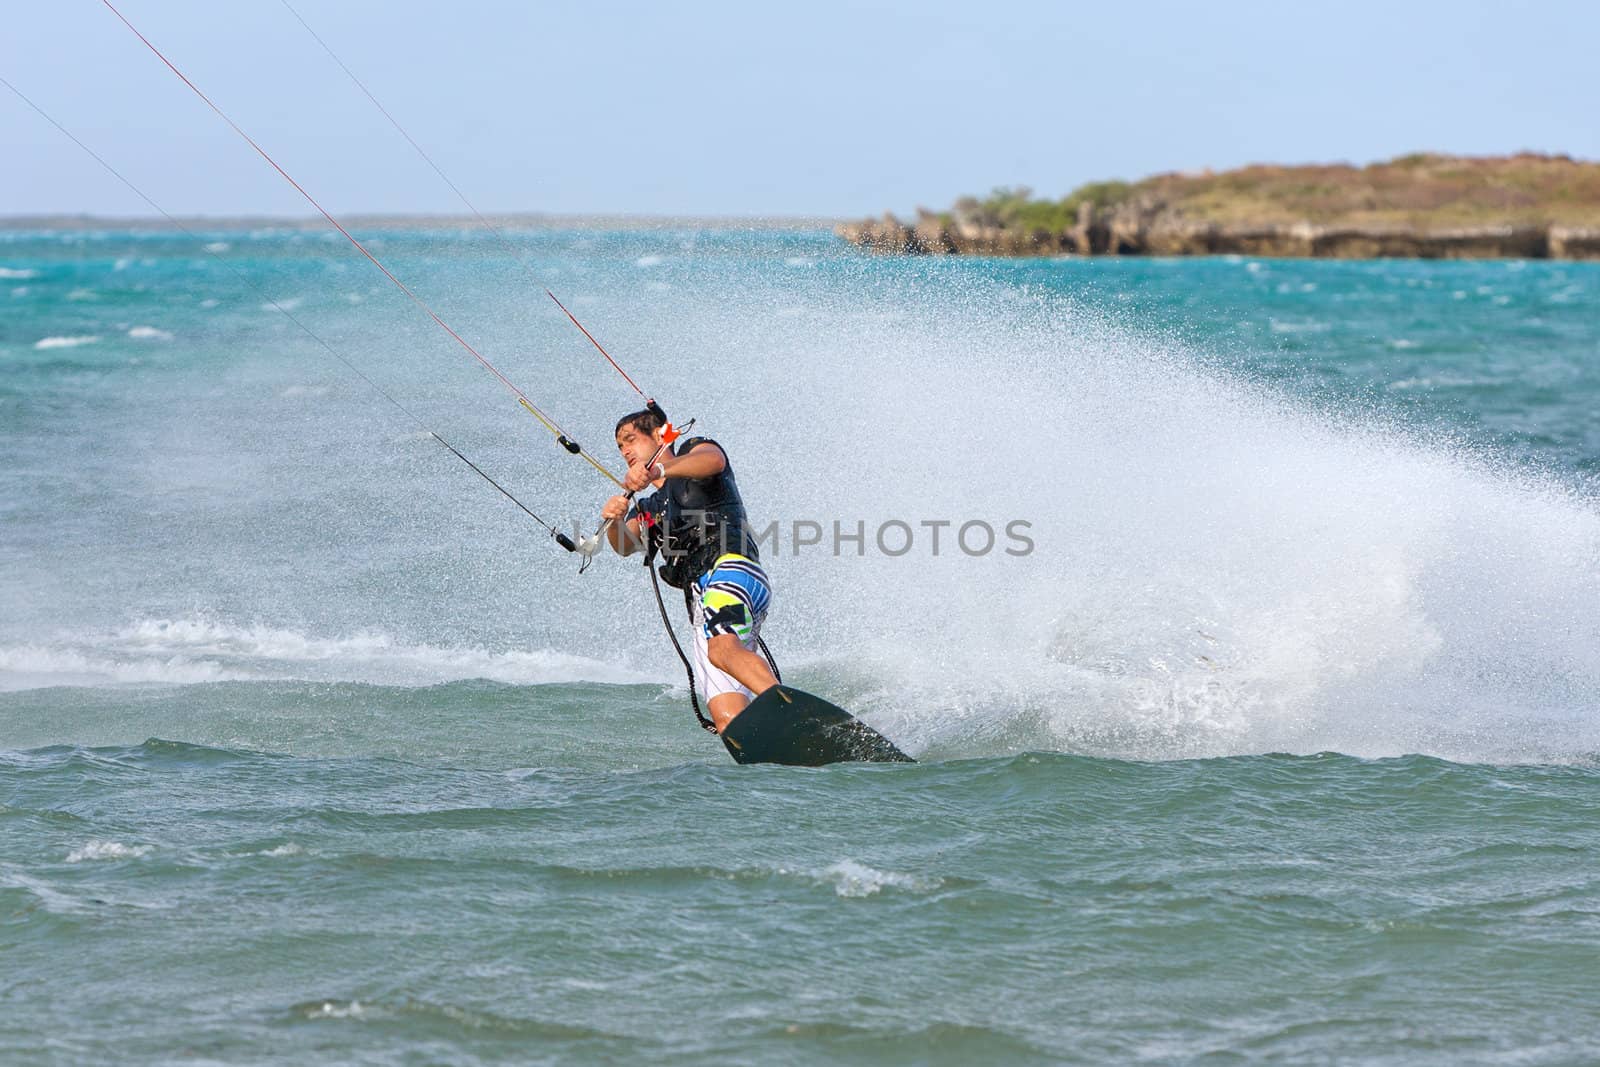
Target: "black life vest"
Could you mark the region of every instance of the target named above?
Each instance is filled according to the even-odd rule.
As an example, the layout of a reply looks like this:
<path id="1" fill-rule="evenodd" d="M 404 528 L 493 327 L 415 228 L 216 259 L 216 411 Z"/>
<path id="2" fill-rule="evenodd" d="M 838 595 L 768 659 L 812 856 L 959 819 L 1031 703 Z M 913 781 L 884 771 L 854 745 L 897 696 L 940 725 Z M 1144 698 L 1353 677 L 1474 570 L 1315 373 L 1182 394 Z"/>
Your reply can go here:
<path id="1" fill-rule="evenodd" d="M 668 478 L 663 487 L 638 503 L 639 516 L 649 533 L 647 564 L 658 552 L 664 560 L 659 571 L 664 582 L 683 589 L 711 569 L 719 556 L 732 552 L 757 561 L 758 551 L 732 468 L 724 449 L 725 468 L 719 473 L 706 479 Z M 673 454 L 680 457 L 703 443 L 722 447 L 709 438 L 693 437 L 679 442 Z"/>

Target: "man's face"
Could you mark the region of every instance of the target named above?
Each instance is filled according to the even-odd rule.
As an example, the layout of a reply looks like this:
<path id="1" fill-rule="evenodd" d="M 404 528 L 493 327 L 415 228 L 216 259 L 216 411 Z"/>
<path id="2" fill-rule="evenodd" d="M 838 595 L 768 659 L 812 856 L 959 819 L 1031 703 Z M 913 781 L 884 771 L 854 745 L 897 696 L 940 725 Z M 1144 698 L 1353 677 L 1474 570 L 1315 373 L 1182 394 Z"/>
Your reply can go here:
<path id="1" fill-rule="evenodd" d="M 647 434 L 641 432 L 629 423 L 618 431 L 616 438 L 619 451 L 627 464 L 633 466 L 647 462 L 659 446 L 658 436 L 660 431 Z"/>

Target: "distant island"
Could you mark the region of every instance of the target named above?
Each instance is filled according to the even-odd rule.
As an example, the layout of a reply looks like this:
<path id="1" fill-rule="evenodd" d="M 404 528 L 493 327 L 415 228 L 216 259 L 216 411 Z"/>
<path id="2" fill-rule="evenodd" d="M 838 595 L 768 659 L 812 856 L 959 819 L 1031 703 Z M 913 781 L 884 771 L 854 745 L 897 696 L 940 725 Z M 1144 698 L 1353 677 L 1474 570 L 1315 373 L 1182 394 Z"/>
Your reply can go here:
<path id="1" fill-rule="evenodd" d="M 1504 157 L 1466 157 L 1421 153 L 1360 167 L 1342 164 L 1297 166 L 1254 165 L 1230 171 L 1160 174 L 1134 183 L 1110 181 L 1084 185 L 1061 200 L 1034 199 L 1028 189 L 996 189 L 988 198 L 963 197 L 944 213 L 920 209 L 914 224 L 890 216 L 837 225 L 837 235 L 865 249 L 894 254 L 966 254 L 999 256 L 1236 254 L 1293 257 L 1537 258 L 1600 259 L 1600 164 L 1560 156 L 1527 153 Z"/>

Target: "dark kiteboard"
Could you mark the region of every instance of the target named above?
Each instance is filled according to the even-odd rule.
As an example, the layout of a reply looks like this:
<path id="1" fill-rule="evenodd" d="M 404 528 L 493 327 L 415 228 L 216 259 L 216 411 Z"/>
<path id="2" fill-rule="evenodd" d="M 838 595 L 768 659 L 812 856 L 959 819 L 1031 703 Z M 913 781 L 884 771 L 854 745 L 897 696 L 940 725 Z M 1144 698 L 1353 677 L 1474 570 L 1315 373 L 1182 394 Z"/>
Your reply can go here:
<path id="1" fill-rule="evenodd" d="M 848 712 L 820 698 L 788 686 L 777 685 L 760 694 L 721 732 L 722 741 L 739 764 L 770 763 L 798 766 L 819 766 L 843 762 L 915 762 L 885 737 L 852 716 Z"/>

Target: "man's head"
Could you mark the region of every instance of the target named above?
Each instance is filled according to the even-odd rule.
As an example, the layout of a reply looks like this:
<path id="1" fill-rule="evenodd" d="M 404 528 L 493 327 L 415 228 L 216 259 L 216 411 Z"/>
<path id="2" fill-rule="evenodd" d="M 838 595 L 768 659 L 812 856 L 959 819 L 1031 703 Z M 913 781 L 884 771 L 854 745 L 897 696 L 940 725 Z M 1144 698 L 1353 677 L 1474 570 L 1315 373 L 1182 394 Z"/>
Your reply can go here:
<path id="1" fill-rule="evenodd" d="M 661 445 L 661 433 L 666 424 L 657 412 L 647 409 L 624 416 L 616 425 L 615 433 L 617 445 L 624 459 L 630 466 L 647 462 Z"/>

